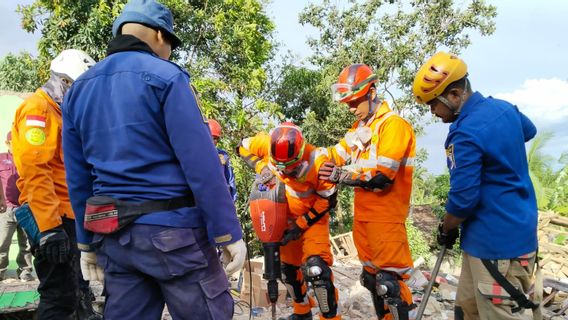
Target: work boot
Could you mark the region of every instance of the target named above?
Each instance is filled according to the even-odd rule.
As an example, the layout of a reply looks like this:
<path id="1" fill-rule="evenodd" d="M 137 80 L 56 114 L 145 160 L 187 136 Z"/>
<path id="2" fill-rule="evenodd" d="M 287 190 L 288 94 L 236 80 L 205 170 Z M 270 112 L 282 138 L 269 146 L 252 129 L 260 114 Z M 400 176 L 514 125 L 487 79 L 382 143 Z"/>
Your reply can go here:
<path id="1" fill-rule="evenodd" d="M 18 269 L 17 272 L 19 279 L 23 282 L 27 282 L 35 280 L 35 279 L 33 276 L 31 271 L 27 269 Z"/>
<path id="2" fill-rule="evenodd" d="M 79 290 L 79 306 L 77 312 L 77 320 L 101 320 L 103 319 L 102 315 L 94 311 L 93 307 L 92 302 L 95 301 L 95 297 L 93 293 L 90 289 L 86 292 Z"/>
<path id="3" fill-rule="evenodd" d="M 295 313 L 291 315 L 287 318 L 281 318 L 278 320 L 312 320 L 312 315 L 311 310 L 310 312 L 303 314 L 295 314 Z"/>

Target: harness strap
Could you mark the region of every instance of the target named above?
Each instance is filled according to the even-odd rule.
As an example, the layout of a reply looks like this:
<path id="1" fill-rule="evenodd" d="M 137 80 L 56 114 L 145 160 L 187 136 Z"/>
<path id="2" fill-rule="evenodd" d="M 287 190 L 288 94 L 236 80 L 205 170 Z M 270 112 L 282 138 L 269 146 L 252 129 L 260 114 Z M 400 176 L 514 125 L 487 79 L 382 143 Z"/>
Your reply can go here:
<path id="1" fill-rule="evenodd" d="M 481 259 L 483 264 L 491 275 L 500 286 L 504 288 L 506 292 L 510 295 L 513 300 L 517 302 L 518 306 L 519 307 L 511 308 L 513 313 L 518 312 L 523 308 L 526 309 L 538 309 L 539 305 L 527 299 L 525 295 L 514 287 L 499 271 L 497 267 L 491 260 L 485 259 Z"/>

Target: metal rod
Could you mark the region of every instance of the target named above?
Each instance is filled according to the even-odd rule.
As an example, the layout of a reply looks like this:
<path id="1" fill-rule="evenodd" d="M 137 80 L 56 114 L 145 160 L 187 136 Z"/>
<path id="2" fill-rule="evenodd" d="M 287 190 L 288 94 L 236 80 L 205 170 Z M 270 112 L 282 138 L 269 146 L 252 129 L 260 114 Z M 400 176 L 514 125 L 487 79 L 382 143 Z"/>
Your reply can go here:
<path id="1" fill-rule="evenodd" d="M 425 291 L 424 295 L 417 312 L 416 320 L 421 320 L 427 304 L 430 295 L 438 273 L 444 256 L 446 251 L 446 247 L 444 244 L 441 248 L 439 253 L 437 257 L 437 260 L 431 274 L 431 278 Z"/>

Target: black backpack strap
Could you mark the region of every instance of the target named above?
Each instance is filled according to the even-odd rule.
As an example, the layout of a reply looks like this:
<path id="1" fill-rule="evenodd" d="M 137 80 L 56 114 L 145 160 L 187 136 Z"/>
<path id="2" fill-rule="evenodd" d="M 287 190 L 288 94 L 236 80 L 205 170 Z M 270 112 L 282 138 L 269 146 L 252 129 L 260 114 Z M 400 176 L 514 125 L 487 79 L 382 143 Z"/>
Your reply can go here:
<path id="1" fill-rule="evenodd" d="M 481 259 L 483 264 L 491 275 L 500 286 L 504 288 L 506 292 L 510 295 L 513 300 L 517 302 L 518 307 L 512 308 L 512 313 L 519 312 L 522 308 L 527 309 L 536 309 L 540 305 L 535 303 L 527 299 L 525 295 L 514 287 L 499 271 L 497 267 L 491 260 L 485 259 Z"/>

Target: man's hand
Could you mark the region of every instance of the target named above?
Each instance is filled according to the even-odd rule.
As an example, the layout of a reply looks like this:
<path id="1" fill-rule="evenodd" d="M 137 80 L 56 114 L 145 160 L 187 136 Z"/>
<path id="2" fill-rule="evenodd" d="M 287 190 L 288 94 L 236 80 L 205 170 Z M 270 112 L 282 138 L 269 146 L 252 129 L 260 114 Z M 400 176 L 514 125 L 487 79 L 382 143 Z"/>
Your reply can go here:
<path id="1" fill-rule="evenodd" d="M 97 258 L 95 252 L 81 252 L 80 263 L 81 270 L 84 280 L 90 281 L 94 280 L 104 282 L 104 274 L 103 270 L 97 263 Z"/>
<path id="2" fill-rule="evenodd" d="M 63 228 L 60 226 L 41 233 L 40 238 L 39 250 L 41 255 L 50 263 L 64 263 L 69 260 L 70 246 L 69 238 Z"/>
<path id="3" fill-rule="evenodd" d="M 247 250 L 244 242 L 242 239 L 236 242 L 235 242 L 223 247 L 222 258 L 226 274 L 230 275 L 242 269 L 245 259 Z"/>
<path id="4" fill-rule="evenodd" d="M 323 180 L 327 180 L 333 183 L 339 184 L 343 184 L 351 186 L 361 186 L 361 181 L 352 179 L 352 173 L 335 165 L 333 162 L 325 162 L 320 168 L 318 172 L 319 179 Z"/>
<path id="5" fill-rule="evenodd" d="M 268 186 L 272 185 L 274 181 L 272 180 L 275 178 L 274 174 L 270 168 L 266 165 L 261 169 L 261 173 L 259 174 L 259 178 L 258 180 L 259 182 Z"/>
<path id="6" fill-rule="evenodd" d="M 318 179 L 331 181 L 331 177 L 333 172 L 336 167 L 336 165 L 332 162 L 327 162 L 323 163 L 318 172 L 318 177 L 320 178 Z M 337 181 L 333 181 L 331 182 L 335 182 Z"/>
<path id="7" fill-rule="evenodd" d="M 284 233 L 283 238 L 281 242 L 282 247 L 283 246 L 287 244 L 291 241 L 299 239 L 304 230 L 299 227 L 295 221 L 292 222 L 292 223 Z"/>
<path id="8" fill-rule="evenodd" d="M 438 227 L 437 240 L 438 244 L 443 245 L 445 245 L 447 249 L 451 249 L 456 242 L 456 241 L 459 236 L 459 227 L 456 227 L 452 229 L 445 231 L 443 225 L 445 224 L 441 221 Z"/>

